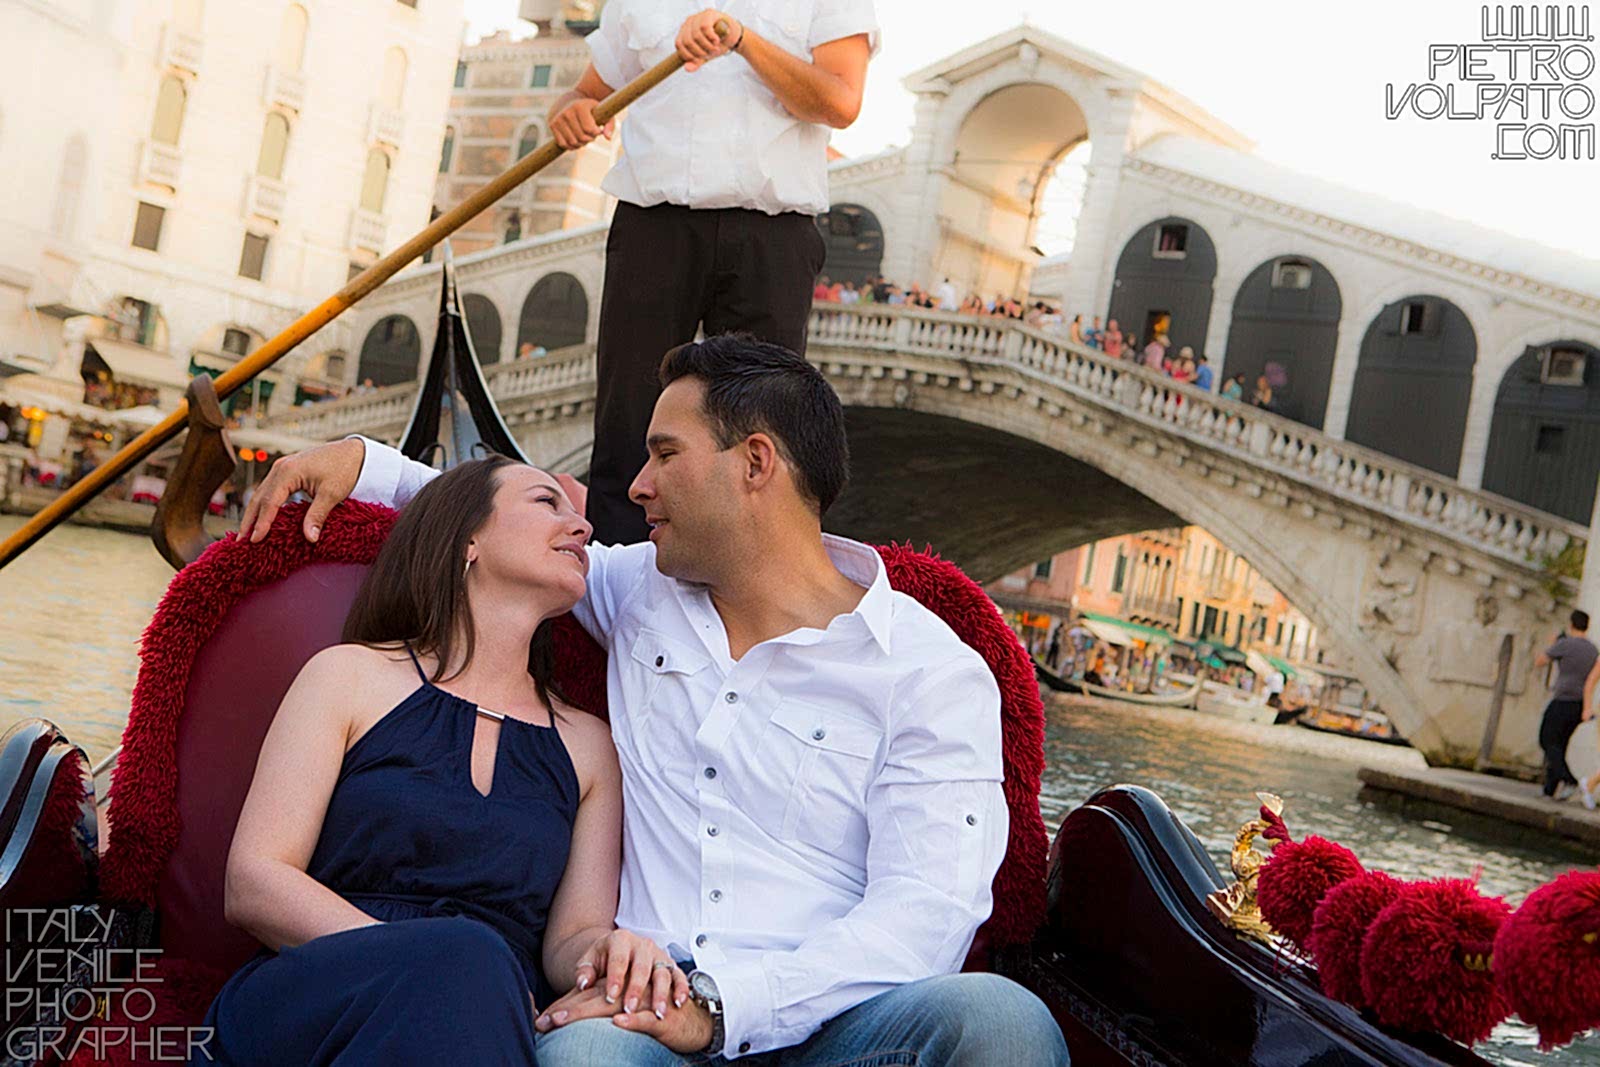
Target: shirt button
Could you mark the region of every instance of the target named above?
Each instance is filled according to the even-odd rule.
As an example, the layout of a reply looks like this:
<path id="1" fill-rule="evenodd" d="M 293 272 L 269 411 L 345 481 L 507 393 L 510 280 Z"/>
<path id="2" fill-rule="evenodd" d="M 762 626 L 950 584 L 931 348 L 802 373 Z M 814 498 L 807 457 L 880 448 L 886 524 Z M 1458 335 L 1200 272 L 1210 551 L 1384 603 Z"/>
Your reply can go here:
<path id="1" fill-rule="evenodd" d="M 728 692 L 725 697 L 726 702 L 730 703 L 736 703 L 738 700 L 738 694 L 735 692 Z"/>
<path id="2" fill-rule="evenodd" d="M 715 779 L 717 776 L 716 768 L 707 766 L 704 770 L 704 776 L 708 779 Z"/>
<path id="3" fill-rule="evenodd" d="M 723 896 L 721 889 L 713 889 L 709 894 L 710 900 L 713 902 L 720 902 Z"/>
<path id="4" fill-rule="evenodd" d="M 697 947 L 703 947 L 708 943 L 708 938 L 704 933 L 695 937 L 695 943 Z"/>
<path id="5" fill-rule="evenodd" d="M 820 741 L 824 739 L 826 735 L 826 730 L 819 727 L 812 732 L 812 736 L 813 740 Z"/>
<path id="6" fill-rule="evenodd" d="M 655 666 L 659 668 L 663 666 L 664 662 L 664 657 L 658 655 L 655 659 Z"/>
<path id="7" fill-rule="evenodd" d="M 717 826 L 712 825 L 707 828 L 708 836 L 714 837 L 718 835 L 719 831 Z"/>
<path id="8" fill-rule="evenodd" d="M 741 1043 L 739 1050 L 741 1054 L 745 1054 L 749 1052 L 751 1048 L 751 1043 L 747 1041 Z"/>
<path id="9" fill-rule="evenodd" d="M 977 822 L 977 817 L 973 814 L 968 814 L 966 817 L 966 823 L 970 826 L 975 826 Z"/>

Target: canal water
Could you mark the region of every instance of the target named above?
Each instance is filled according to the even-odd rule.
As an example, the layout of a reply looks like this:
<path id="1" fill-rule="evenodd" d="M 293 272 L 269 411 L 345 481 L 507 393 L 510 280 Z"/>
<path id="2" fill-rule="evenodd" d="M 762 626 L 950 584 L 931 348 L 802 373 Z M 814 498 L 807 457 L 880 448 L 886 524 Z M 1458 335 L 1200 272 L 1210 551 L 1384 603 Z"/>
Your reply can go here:
<path id="1" fill-rule="evenodd" d="M 1120 703 L 1053 697 L 1048 701 L 1047 762 L 1041 804 L 1050 826 L 1102 786 L 1122 782 L 1146 785 L 1166 799 L 1224 866 L 1237 826 L 1254 814 L 1256 791 L 1276 792 L 1286 800 L 1285 818 L 1296 836 L 1313 831 L 1347 844 L 1369 865 L 1406 878 L 1467 876 L 1480 866 L 1483 889 L 1517 904 L 1527 892 L 1573 867 L 1593 865 L 1584 859 L 1492 825 L 1464 823 L 1444 813 L 1427 820 L 1397 815 L 1361 791 L 1355 772 L 1362 763 L 1419 761 L 1414 751 L 1280 727 L 1227 722 L 1188 712 L 1134 708 Z M 172 573 L 144 537 L 64 526 L 0 573 L 0 730 L 22 717 L 40 715 L 56 721 L 97 760 L 117 744 L 136 672 L 137 640 Z M 1600 1036 L 1548 1056 L 1535 1052 L 1532 1030 L 1509 1023 L 1480 1052 L 1493 1062 L 1519 1065 L 1600 1064 Z M 14 518 L 0 517 L 0 538 L 21 524 Z"/>

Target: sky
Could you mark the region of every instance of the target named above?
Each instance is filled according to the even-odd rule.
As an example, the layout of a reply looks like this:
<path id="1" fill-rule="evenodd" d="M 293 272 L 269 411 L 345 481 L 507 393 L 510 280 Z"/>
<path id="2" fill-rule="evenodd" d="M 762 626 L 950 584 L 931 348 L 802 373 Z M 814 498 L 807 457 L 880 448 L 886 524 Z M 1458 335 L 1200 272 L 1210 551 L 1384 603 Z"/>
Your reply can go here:
<path id="1" fill-rule="evenodd" d="M 1477 86 L 1452 77 L 1450 67 L 1430 75 L 1431 47 L 1482 43 L 1481 3 L 1475 0 L 1347 0 L 1335 6 L 1284 5 L 1280 0 L 1231 0 L 1227 5 L 1180 0 L 1119 0 L 1111 4 L 1061 0 L 985 0 L 980 4 L 941 0 L 876 0 L 884 46 L 871 65 L 862 113 L 852 128 L 834 133 L 834 146 L 849 156 L 865 155 L 908 142 L 914 99 L 900 84 L 907 74 L 1025 21 L 1134 69 L 1177 91 L 1255 142 L 1258 155 L 1328 180 L 1516 234 L 1532 241 L 1600 258 L 1599 159 L 1496 159 L 1496 118 L 1423 120 L 1409 110 L 1392 121 L 1385 116 L 1387 87 L 1402 97 L 1411 83 L 1454 82 L 1458 109 L 1475 106 Z M 465 0 L 470 37 L 504 28 L 531 30 L 516 17 L 517 0 Z M 1562 84 L 1579 84 L 1600 98 L 1600 69 L 1584 75 L 1585 49 L 1600 48 L 1592 41 L 1570 53 Z M 1494 92 L 1509 84 L 1509 53 L 1501 52 L 1478 67 Z M 1577 6 L 1588 13 L 1591 31 L 1600 31 L 1599 3 Z M 1582 125 L 1600 122 L 1600 106 L 1583 118 L 1562 120 Z M 1580 88 L 1566 97 L 1574 110 L 1582 107 L 1586 93 Z M 1438 99 L 1426 90 L 1416 101 L 1426 107 Z"/>

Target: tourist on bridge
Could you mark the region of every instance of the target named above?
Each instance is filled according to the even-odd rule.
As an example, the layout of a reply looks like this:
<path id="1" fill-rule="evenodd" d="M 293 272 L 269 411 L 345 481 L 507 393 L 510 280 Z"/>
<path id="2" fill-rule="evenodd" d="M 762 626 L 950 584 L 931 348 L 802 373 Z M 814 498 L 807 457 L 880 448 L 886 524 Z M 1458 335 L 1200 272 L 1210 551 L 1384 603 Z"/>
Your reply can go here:
<path id="1" fill-rule="evenodd" d="M 1196 366 L 1193 383 L 1198 388 L 1207 392 L 1211 392 L 1214 382 L 1214 375 L 1205 355 L 1202 354 L 1196 357 Z"/>
<path id="2" fill-rule="evenodd" d="M 1116 319 L 1110 319 L 1102 336 L 1102 349 L 1109 358 L 1122 358 L 1125 339 Z"/>
<path id="3" fill-rule="evenodd" d="M 1557 634 L 1552 644 L 1536 656 L 1535 665 L 1542 668 L 1554 662 L 1557 668 L 1557 678 L 1540 724 L 1539 741 L 1544 753 L 1544 796 L 1559 800 L 1568 799 L 1578 784 L 1566 761 L 1566 750 L 1572 735 L 1584 717 L 1586 683 L 1600 658 L 1600 650 L 1586 636 L 1590 621 L 1589 614 L 1575 609 L 1570 616 L 1571 634 Z"/>
<path id="4" fill-rule="evenodd" d="M 829 209 L 826 154 L 830 128 L 848 128 L 860 111 L 869 56 L 879 47 L 873 0 L 758 0 L 738 8 L 750 21 L 685 0 L 611 0 L 587 41 L 592 58 L 574 89 L 558 98 L 549 115 L 552 136 L 562 148 L 576 149 L 611 131 L 593 118 L 597 103 L 674 51 L 684 58 L 686 75 L 670 79 L 631 106 L 622 131 L 622 154 L 601 185 L 619 201 L 609 233 L 598 333 L 596 435 L 590 469 L 589 517 L 598 543 L 635 543 L 649 534 L 642 509 L 628 500 L 628 488 L 645 463 L 644 436 L 659 389 L 656 373 L 664 352 L 704 334 L 745 331 L 803 354 L 814 286 L 826 249 L 813 217 Z M 725 39 L 714 27 L 727 23 Z"/>

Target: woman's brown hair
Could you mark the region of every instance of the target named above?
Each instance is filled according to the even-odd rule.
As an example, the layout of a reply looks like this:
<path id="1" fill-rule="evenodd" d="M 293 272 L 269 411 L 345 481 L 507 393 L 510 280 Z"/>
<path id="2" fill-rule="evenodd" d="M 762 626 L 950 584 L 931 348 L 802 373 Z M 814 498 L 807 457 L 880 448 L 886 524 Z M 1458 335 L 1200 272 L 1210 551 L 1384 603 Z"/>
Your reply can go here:
<path id="1" fill-rule="evenodd" d="M 419 655 L 434 655 L 438 661 L 430 681 L 441 682 L 459 640 L 463 645 L 462 670 L 471 659 L 475 648 L 475 627 L 468 607 L 466 565 L 468 543 L 491 517 L 501 469 L 517 462 L 501 455 L 465 462 L 431 480 L 401 513 L 358 593 L 343 627 L 342 641 L 374 646 L 408 645 Z M 528 668 L 539 696 L 549 706 L 564 698 L 554 678 L 552 623 L 546 619 L 536 630 L 530 642 Z"/>

